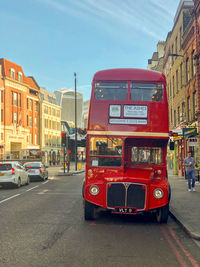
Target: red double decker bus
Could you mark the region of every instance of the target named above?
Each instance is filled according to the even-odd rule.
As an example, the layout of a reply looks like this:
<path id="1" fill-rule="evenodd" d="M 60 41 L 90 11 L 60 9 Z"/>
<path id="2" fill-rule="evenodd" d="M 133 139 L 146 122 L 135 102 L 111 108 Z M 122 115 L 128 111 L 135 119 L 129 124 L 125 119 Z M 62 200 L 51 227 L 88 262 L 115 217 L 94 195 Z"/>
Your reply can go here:
<path id="1" fill-rule="evenodd" d="M 83 184 L 84 210 L 85 220 L 95 219 L 98 211 L 102 210 L 110 210 L 115 213 L 121 214 L 135 214 L 147 212 L 154 212 L 159 223 L 166 223 L 168 218 L 170 193 L 170 188 L 167 177 L 167 165 L 166 161 L 167 147 L 169 135 L 168 120 L 168 105 L 167 101 L 165 76 L 161 73 L 149 70 L 133 69 L 111 69 L 97 72 L 93 78 L 90 104 L 88 120 L 87 139 L 87 150 L 86 171 L 85 180 Z"/>

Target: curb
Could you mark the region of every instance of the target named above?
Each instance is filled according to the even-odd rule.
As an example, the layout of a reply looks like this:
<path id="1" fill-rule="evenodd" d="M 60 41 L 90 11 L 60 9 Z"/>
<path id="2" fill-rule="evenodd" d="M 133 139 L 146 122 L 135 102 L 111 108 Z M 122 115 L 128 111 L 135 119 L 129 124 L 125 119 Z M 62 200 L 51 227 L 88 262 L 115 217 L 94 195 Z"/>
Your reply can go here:
<path id="1" fill-rule="evenodd" d="M 189 225 L 185 222 L 184 223 L 184 219 L 181 216 L 177 214 L 175 210 L 171 207 L 170 208 L 170 212 L 169 210 L 170 215 L 183 229 L 191 238 L 198 240 L 200 240 L 200 236 L 199 234 L 194 232 Z"/>
<path id="2" fill-rule="evenodd" d="M 76 171 L 64 172 L 66 173 L 59 171 L 57 175 L 60 176 L 70 176 L 78 174 L 85 172 L 85 170 L 80 170 L 82 171 Z"/>

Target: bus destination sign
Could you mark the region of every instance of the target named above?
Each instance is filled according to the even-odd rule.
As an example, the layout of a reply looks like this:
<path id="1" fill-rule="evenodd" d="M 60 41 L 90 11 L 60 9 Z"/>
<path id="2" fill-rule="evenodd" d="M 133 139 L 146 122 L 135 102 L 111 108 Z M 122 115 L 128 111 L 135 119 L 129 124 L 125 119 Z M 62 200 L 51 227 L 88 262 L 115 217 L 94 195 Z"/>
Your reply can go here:
<path id="1" fill-rule="evenodd" d="M 142 118 L 147 118 L 148 112 L 148 108 L 147 106 L 133 105 L 124 105 L 124 117 Z"/>

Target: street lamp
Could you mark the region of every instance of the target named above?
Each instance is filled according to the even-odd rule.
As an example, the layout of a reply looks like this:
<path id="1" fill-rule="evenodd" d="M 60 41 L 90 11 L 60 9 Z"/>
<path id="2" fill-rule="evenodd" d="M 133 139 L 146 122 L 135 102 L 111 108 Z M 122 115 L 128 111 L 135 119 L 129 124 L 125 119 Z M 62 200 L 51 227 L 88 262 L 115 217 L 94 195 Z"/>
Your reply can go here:
<path id="1" fill-rule="evenodd" d="M 76 72 L 74 72 L 75 86 L 75 169 L 77 172 L 77 101 L 76 86 Z"/>

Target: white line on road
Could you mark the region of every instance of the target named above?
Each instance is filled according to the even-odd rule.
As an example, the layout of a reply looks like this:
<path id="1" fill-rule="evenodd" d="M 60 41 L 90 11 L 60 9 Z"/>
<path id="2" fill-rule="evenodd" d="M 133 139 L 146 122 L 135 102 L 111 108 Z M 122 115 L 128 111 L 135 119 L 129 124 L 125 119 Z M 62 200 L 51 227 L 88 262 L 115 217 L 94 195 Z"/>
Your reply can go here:
<path id="1" fill-rule="evenodd" d="M 36 186 L 31 188 L 25 191 L 27 192 L 32 190 L 40 186 L 38 185 Z"/>
<path id="2" fill-rule="evenodd" d="M 1 201 L 0 202 L 1 203 L 2 203 L 13 198 L 18 196 L 22 194 L 17 194 L 15 195 L 14 195 L 8 198 Z"/>
<path id="3" fill-rule="evenodd" d="M 49 180 L 46 181 L 41 184 L 45 184 L 49 182 Z"/>

